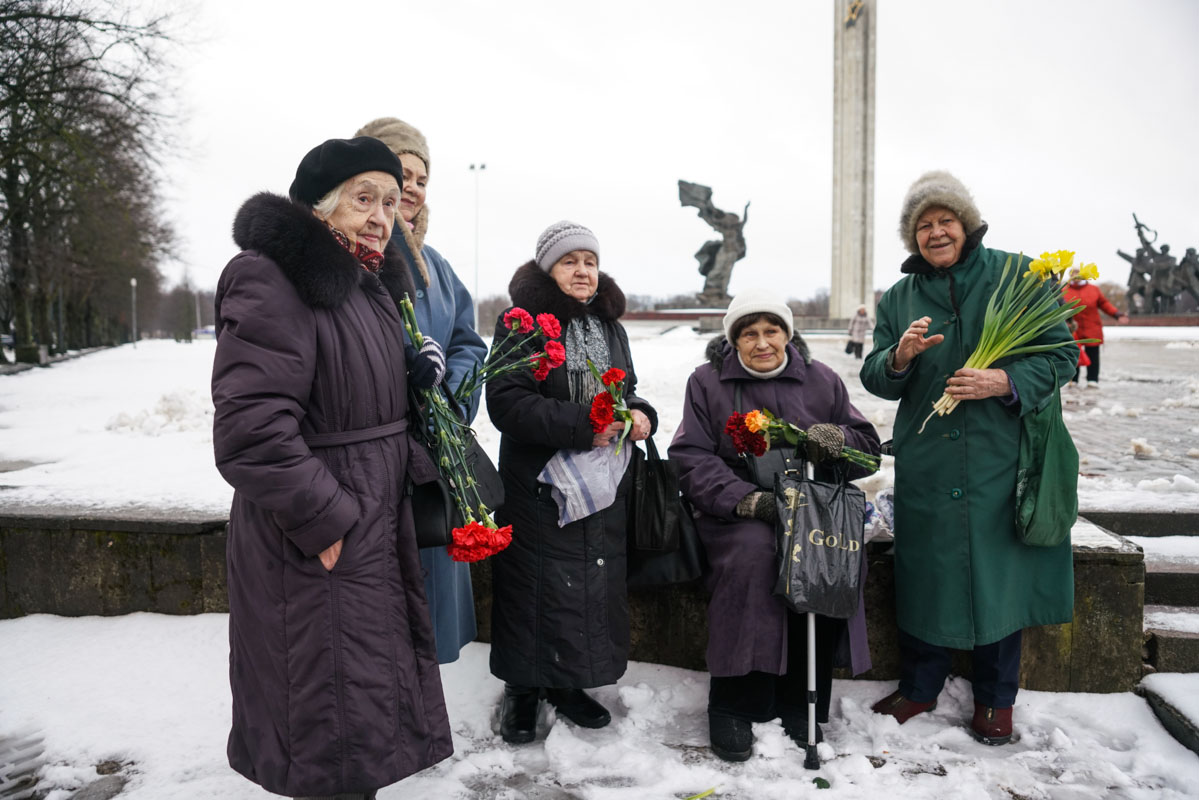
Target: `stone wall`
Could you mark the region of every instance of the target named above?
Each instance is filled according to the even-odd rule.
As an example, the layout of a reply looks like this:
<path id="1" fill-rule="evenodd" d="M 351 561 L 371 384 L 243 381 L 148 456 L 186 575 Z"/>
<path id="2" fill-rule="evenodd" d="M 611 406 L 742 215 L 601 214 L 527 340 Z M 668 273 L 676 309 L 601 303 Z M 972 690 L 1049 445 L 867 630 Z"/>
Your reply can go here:
<path id="1" fill-rule="evenodd" d="M 25 516 L 0 518 L 0 619 L 42 613 L 70 616 L 123 614 L 140 611 L 181 614 L 228 611 L 225 590 L 225 520 L 134 520 Z M 1072 623 L 1026 631 L 1021 685 L 1042 691 L 1128 692 L 1141 678 L 1144 565 L 1139 548 L 1082 520 L 1075 528 L 1075 616 Z M 629 595 L 633 660 L 704 670 L 707 595 L 698 584 Z M 873 668 L 862 678 L 897 679 L 899 662 L 893 605 L 894 583 L 889 543 L 872 542 L 868 549 L 867 614 Z M 486 561 L 472 565 L 481 641 L 490 641 L 490 567 Z M 958 652 L 954 671 L 969 675 L 968 654 Z"/>

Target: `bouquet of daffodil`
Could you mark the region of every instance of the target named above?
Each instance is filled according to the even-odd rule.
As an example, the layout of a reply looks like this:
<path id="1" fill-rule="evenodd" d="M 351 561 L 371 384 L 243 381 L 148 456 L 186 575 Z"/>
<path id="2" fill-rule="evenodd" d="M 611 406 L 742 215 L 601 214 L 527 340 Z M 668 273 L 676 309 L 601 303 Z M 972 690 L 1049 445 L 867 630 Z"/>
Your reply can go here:
<path id="1" fill-rule="evenodd" d="M 1026 344 L 1054 326 L 1078 314 L 1084 308 L 1079 300 L 1064 304 L 1062 293 L 1067 281 L 1065 273 L 1073 267 L 1074 251 L 1059 250 L 1055 252 L 1046 252 L 1029 264 L 1028 270 L 1022 273 L 1023 255 L 1018 256 L 1014 273 L 1012 269 L 1012 256 L 1008 256 L 999 283 L 989 301 L 985 314 L 982 335 L 976 348 L 963 366 L 967 368 L 986 369 L 1003 357 L 1047 351 L 1060 347 L 1097 342 L 1091 339 L 1040 345 Z M 921 434 L 930 418 L 951 413 L 961 401 L 944 392 L 918 430 Z M 1098 279 L 1098 269 L 1094 263 L 1081 266 L 1078 277 L 1088 280 Z"/>
<path id="2" fill-rule="evenodd" d="M 435 444 L 438 468 L 451 487 L 457 509 L 463 520 L 463 526 L 452 529 L 452 542 L 447 548 L 452 558 L 458 561 L 477 561 L 501 551 L 512 541 L 512 526 L 498 526 L 480 495 L 474 471 L 466 456 L 465 440 L 471 428 L 452 406 L 445 393 L 439 388 L 421 391 Z M 504 322 L 508 332 L 502 340 L 494 344 L 482 365 L 476 366 L 454 393 L 454 400 L 464 406 L 477 388 L 497 376 L 519 370 L 532 370 L 535 380 L 544 380 L 550 371 L 565 362 L 565 352 L 562 344 L 555 340 L 561 333 L 561 325 L 552 314 L 538 314 L 536 320 L 524 309 L 514 307 L 504 315 Z M 424 343 L 411 301 L 406 294 L 399 304 L 405 329 L 412 343 L 419 348 Z M 546 337 L 542 350 L 510 360 L 510 354 L 536 337 Z"/>
<path id="3" fill-rule="evenodd" d="M 725 431 L 733 441 L 734 448 L 738 454 L 750 453 L 756 456 L 764 454 L 773 442 L 781 441 L 795 448 L 807 441 L 807 433 L 795 424 L 779 418 L 765 408 L 743 414 L 735 412 L 727 419 Z M 879 457 L 848 447 L 842 447 L 839 458 L 874 472 L 878 470 L 880 463 Z"/>

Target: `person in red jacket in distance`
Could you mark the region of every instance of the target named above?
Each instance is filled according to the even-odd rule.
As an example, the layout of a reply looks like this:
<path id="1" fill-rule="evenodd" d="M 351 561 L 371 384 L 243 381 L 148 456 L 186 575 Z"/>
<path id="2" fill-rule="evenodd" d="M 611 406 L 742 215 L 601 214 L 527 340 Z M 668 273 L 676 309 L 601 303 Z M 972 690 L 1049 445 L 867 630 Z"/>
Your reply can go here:
<path id="1" fill-rule="evenodd" d="M 1130 318 L 1120 311 L 1103 294 L 1099 288 L 1092 283 L 1079 277 L 1076 269 L 1071 272 L 1072 280 L 1063 292 L 1064 302 L 1070 303 L 1077 299 L 1081 301 L 1083 309 L 1072 319 L 1078 323 L 1072 332 L 1076 340 L 1095 339 L 1099 342 L 1081 346 L 1086 358 L 1080 360 L 1079 367 L 1086 365 L 1086 387 L 1091 388 L 1098 388 L 1100 365 L 1099 351 L 1103 340 L 1103 323 L 1100 315 L 1100 311 L 1115 319 L 1118 324 L 1127 324 Z M 1082 369 L 1076 373 L 1075 380 L 1081 385 Z"/>

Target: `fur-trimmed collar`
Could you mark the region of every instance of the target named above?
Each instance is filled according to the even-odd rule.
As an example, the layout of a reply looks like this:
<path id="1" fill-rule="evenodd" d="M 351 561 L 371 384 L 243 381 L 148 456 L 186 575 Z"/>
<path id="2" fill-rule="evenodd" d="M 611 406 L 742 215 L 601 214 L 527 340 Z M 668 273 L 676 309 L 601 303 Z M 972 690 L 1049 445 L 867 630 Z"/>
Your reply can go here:
<path id="1" fill-rule="evenodd" d="M 603 320 L 617 320 L 624 314 L 626 307 L 626 297 L 611 277 L 602 271 L 599 274 L 596 294 L 589 303 L 580 302 L 562 292 L 554 279 L 532 260 L 517 269 L 509 285 L 509 292 L 512 303 L 532 313 L 553 313 L 564 325 L 571 320 L 593 314 Z"/>
<path id="2" fill-rule="evenodd" d="M 959 260 L 949 268 L 937 268 L 930 264 L 918 253 L 910 256 L 902 263 L 901 272 L 905 274 L 918 274 L 943 276 L 948 274 L 949 269 L 963 262 L 975 248 L 979 246 L 988 229 L 988 224 L 984 221 L 979 228 L 967 236 Z"/>
<path id="3" fill-rule="evenodd" d="M 423 248 L 425 236 L 428 228 L 429 212 L 428 206 L 424 205 L 413 220 L 413 228 L 409 229 L 408 224 L 401 219 L 397 219 L 393 232 L 393 240 L 398 232 L 405 243 L 410 258 L 410 262 L 415 265 L 426 287 L 431 286 L 430 274 L 421 252 Z"/>
<path id="4" fill-rule="evenodd" d="M 233 240 L 242 250 L 257 250 L 275 262 L 294 286 L 305 305 L 316 308 L 336 308 L 345 301 L 367 273 L 359 262 L 334 239 L 327 226 L 313 215 L 310 209 L 277 195 L 264 192 L 249 198 L 238 211 L 233 226 Z M 406 293 L 415 296 L 415 286 L 401 250 L 394 246 L 394 239 L 387 244 L 383 265 L 377 275 L 397 302 Z"/>
<path id="5" fill-rule="evenodd" d="M 718 335 L 710 340 L 705 349 L 705 358 L 719 373 L 722 369 L 726 359 L 734 355 L 733 348 L 724 335 Z M 790 341 L 805 365 L 810 364 L 812 360 L 809 349 L 802 337 L 798 333 L 794 333 Z"/>

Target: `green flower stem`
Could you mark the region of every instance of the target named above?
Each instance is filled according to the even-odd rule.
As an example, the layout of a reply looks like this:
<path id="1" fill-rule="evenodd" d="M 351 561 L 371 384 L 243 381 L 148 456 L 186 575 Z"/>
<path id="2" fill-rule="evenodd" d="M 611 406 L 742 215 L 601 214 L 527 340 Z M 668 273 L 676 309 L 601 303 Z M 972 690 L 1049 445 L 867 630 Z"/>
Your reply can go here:
<path id="1" fill-rule="evenodd" d="M 774 417 L 765 411 L 771 419 L 766 431 L 768 443 L 780 440 L 797 447 L 807 442 L 808 437 L 805 431 L 794 424 Z M 838 458 L 867 469 L 873 473 L 879 469 L 881 461 L 879 457 L 848 447 L 842 447 Z"/>

